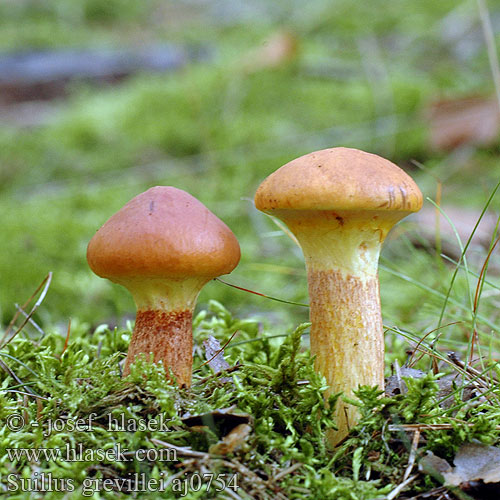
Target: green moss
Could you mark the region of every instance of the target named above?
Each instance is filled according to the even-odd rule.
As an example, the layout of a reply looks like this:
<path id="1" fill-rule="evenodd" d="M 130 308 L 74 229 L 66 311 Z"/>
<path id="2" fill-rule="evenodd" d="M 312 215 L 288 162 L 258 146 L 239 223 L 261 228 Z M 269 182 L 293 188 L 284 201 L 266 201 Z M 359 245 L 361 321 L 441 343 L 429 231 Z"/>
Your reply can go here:
<path id="1" fill-rule="evenodd" d="M 57 484 L 66 491 L 46 493 L 46 498 L 82 498 L 91 493 L 94 498 L 127 498 L 127 493 L 106 492 L 102 479 L 131 479 L 129 486 L 138 491 L 145 480 L 150 490 L 140 493 L 145 498 L 182 498 L 181 485 L 185 485 L 188 498 L 221 498 L 215 487 L 207 488 L 208 478 L 224 478 L 228 486 L 237 484 L 240 498 L 271 498 L 279 491 L 289 498 L 343 498 L 357 500 L 383 498 L 400 482 L 409 458 L 411 437 L 398 427 L 410 423 L 428 424 L 451 423 L 449 430 L 423 431 L 428 439 L 419 447 L 419 454 L 430 450 L 449 460 L 461 444 L 477 438 L 489 444 L 498 444 L 500 413 L 495 406 L 460 404 L 462 414 L 447 415 L 437 404 L 438 377 L 429 375 L 421 379 L 406 379 L 408 393 L 386 398 L 375 388 L 359 388 L 357 399 L 362 419 L 339 449 L 331 450 L 325 442 L 325 431 L 334 427 L 333 412 L 337 396 L 324 403 L 325 380 L 313 370 L 313 361 L 302 341 L 309 325 L 305 324 L 279 337 L 262 330 L 254 320 L 234 318 L 220 303 L 213 302 L 195 318 L 195 352 L 193 386 L 182 390 L 166 382 L 163 367 L 137 362 L 126 380 L 120 377 L 120 362 L 124 357 L 131 332 L 98 327 L 92 334 L 84 324 L 73 325 L 66 350 L 64 337 L 49 332 L 41 339 L 20 334 L 0 351 L 1 358 L 16 376 L 15 380 L 1 369 L 0 417 L 7 423 L 0 431 L 0 471 L 4 488 L 11 488 L 11 498 L 23 498 L 22 487 L 35 489 L 34 483 L 22 483 L 42 472 L 55 490 Z M 213 375 L 201 354 L 200 344 L 210 333 L 224 344 L 237 329 L 238 333 L 224 351 L 232 370 Z M 233 451 L 220 455 L 208 451 L 240 422 L 248 422 L 249 428 Z M 43 456 L 27 458 L 20 449 L 36 451 L 44 448 L 64 457 Z M 185 416 L 201 415 L 203 427 L 191 427 Z M 155 480 L 170 479 L 163 493 Z M 423 476 L 412 488 L 423 488 L 426 480 Z M 177 448 L 162 452 L 165 442 Z M 195 491 L 203 473 L 202 492 Z M 132 454 L 140 449 L 148 458 Z M 490 396 L 500 395 L 495 387 Z M 11 454 L 20 453 L 10 461 Z"/>

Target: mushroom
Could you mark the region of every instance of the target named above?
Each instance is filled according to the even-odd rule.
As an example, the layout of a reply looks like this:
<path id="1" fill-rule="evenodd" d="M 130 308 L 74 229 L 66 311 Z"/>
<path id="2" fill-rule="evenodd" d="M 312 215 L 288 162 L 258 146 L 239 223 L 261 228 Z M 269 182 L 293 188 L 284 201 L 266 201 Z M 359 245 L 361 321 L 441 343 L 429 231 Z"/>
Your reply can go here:
<path id="1" fill-rule="evenodd" d="M 280 168 L 261 183 L 255 195 L 255 206 L 260 210 L 285 222 L 298 241 L 303 251 L 308 275 L 311 326 L 310 337 L 311 351 L 315 358 L 315 369 L 325 377 L 329 387 L 327 394 L 342 392 L 348 399 L 360 385 L 384 387 L 384 336 L 381 316 L 377 265 L 382 242 L 394 224 L 412 212 L 418 211 L 422 204 L 422 194 L 412 179 L 396 165 L 378 156 L 354 149 L 338 147 L 314 152 L 293 160 Z M 335 444 L 342 440 L 358 419 L 356 407 L 340 399 L 335 410 L 338 431 L 329 433 L 330 443 Z"/>
<path id="2" fill-rule="evenodd" d="M 193 196 L 177 188 L 158 185 L 135 197 L 105 223 L 92 238 L 87 248 L 87 260 L 94 273 L 126 287 L 132 295 L 137 307 L 136 321 L 125 364 L 124 375 L 130 374 L 130 366 L 140 354 L 149 358 L 152 352 L 154 362 L 162 361 L 166 371 L 171 369 L 180 387 L 191 384 L 192 358 L 192 316 L 198 294 L 206 283 L 217 276 L 231 272 L 240 260 L 240 249 L 237 239 L 228 227 Z"/>

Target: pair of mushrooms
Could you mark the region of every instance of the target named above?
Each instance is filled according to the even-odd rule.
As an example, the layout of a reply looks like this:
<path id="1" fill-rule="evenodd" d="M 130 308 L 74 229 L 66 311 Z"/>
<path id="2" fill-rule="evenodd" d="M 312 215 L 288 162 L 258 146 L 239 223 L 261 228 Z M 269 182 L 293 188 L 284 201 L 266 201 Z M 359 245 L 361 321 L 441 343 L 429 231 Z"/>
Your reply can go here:
<path id="1" fill-rule="evenodd" d="M 381 245 L 392 226 L 407 215 L 422 208 L 422 194 L 412 179 L 396 165 L 378 156 L 349 148 L 333 148 L 311 153 L 289 162 L 268 177 L 257 190 L 254 203 L 258 209 L 284 221 L 297 239 L 304 253 L 308 276 L 311 328 L 310 337 L 311 351 L 315 358 L 315 367 L 326 379 L 329 386 L 327 393 L 341 392 L 349 398 L 359 385 L 384 386 L 384 340 L 380 306 L 377 266 Z M 202 204 L 184 191 L 171 187 L 155 187 L 135 197 L 101 227 L 89 243 L 87 256 L 90 267 L 98 275 L 125 286 L 132 294 L 137 306 L 136 324 L 129 347 L 124 373 L 129 374 L 131 364 L 138 355 L 153 356 L 153 362 L 162 361 L 165 369 L 173 372 L 179 385 L 190 386 L 192 363 L 192 314 L 200 290 L 210 279 L 233 271 L 240 259 L 240 247 L 231 230 Z M 339 400 L 336 409 L 337 431 L 328 437 L 333 444 L 341 440 L 358 419 L 356 407 Z"/>

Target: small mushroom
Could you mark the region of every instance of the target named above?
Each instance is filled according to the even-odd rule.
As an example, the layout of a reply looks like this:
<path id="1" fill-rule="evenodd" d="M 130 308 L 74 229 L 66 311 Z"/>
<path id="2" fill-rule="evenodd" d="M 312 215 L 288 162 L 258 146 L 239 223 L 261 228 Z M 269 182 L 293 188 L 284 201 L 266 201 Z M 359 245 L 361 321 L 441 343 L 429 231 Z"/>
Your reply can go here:
<path id="1" fill-rule="evenodd" d="M 132 295 L 137 307 L 136 321 L 125 364 L 124 375 L 128 374 L 136 357 L 144 353 L 148 359 L 152 352 L 154 362 L 162 361 L 166 370 L 171 369 L 180 386 L 189 386 L 191 382 L 192 362 L 192 316 L 198 294 L 208 281 L 220 275 L 230 273 L 240 261 L 240 249 L 237 239 L 228 227 L 193 196 L 177 188 L 158 185 L 135 197 L 105 223 L 92 238 L 87 248 L 87 260 L 94 273 L 126 287 Z"/>
<path id="2" fill-rule="evenodd" d="M 310 341 L 317 371 L 324 375 L 329 385 L 328 393 L 341 392 L 349 398 L 360 385 L 378 385 L 382 390 L 384 383 L 384 340 L 380 306 L 378 274 L 378 259 L 382 243 L 393 225 L 408 214 L 420 210 L 422 203 L 422 194 L 412 179 L 396 165 L 378 156 L 357 150 L 345 148 L 332 148 L 311 153 L 291 161 L 266 178 L 259 187 L 255 196 L 255 204 L 258 209 L 283 220 L 296 237 L 304 253 L 308 276 L 311 327 Z M 345 437 L 350 427 L 356 424 L 358 416 L 356 407 L 340 400 L 336 407 L 337 433 L 329 433 L 330 443 L 335 444 Z"/>

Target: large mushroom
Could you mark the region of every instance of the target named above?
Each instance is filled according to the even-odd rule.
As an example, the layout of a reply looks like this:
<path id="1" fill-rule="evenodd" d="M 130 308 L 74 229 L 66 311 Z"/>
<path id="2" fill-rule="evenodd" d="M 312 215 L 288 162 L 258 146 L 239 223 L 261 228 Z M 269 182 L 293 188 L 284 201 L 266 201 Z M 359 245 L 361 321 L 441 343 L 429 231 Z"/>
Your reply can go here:
<path id="1" fill-rule="evenodd" d="M 171 369 L 180 386 L 189 386 L 191 382 L 192 362 L 192 316 L 198 294 L 203 286 L 214 277 L 231 272 L 240 260 L 240 249 L 237 239 L 228 227 L 193 196 L 177 188 L 158 185 L 135 197 L 105 223 L 92 238 L 87 248 L 87 259 L 90 267 L 97 275 L 124 286 L 131 292 L 137 307 L 136 322 L 130 343 L 124 370 L 125 375 L 129 374 L 131 364 L 140 355 L 145 355 L 147 359 L 153 354 L 153 362 L 162 361 L 166 371 Z"/>
<path id="2" fill-rule="evenodd" d="M 412 179 L 396 165 L 378 156 L 354 149 L 338 147 L 314 152 L 287 163 L 262 182 L 255 195 L 255 204 L 258 209 L 283 220 L 296 237 L 304 253 L 308 276 L 311 326 L 310 341 L 317 371 L 324 375 L 329 385 L 328 393 L 341 392 L 349 398 L 360 385 L 384 387 L 384 340 L 380 306 L 378 274 L 378 260 L 382 242 L 394 224 L 412 212 L 418 211 L 422 205 L 422 194 Z M 338 443 L 358 420 L 356 407 L 340 400 L 336 407 L 337 432 L 329 435 L 332 444 Z"/>

